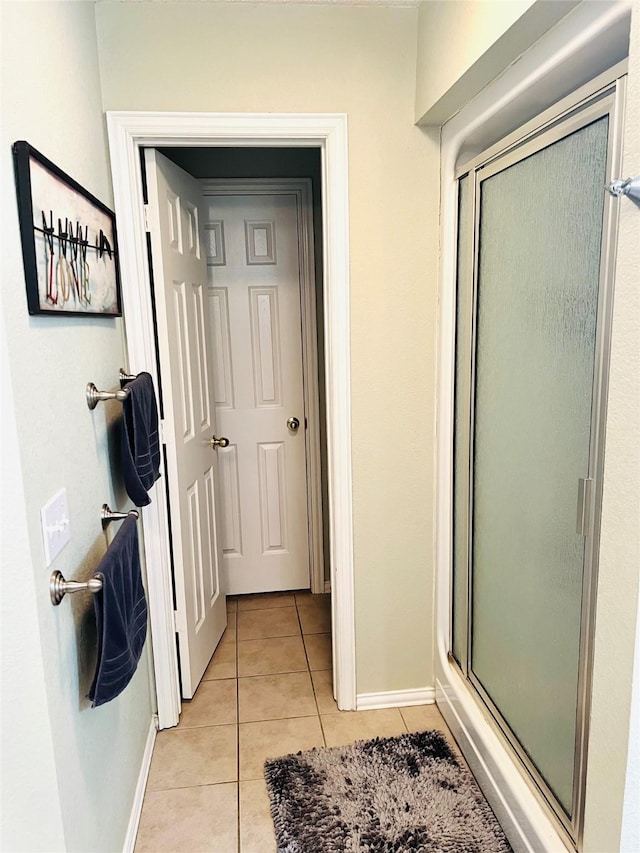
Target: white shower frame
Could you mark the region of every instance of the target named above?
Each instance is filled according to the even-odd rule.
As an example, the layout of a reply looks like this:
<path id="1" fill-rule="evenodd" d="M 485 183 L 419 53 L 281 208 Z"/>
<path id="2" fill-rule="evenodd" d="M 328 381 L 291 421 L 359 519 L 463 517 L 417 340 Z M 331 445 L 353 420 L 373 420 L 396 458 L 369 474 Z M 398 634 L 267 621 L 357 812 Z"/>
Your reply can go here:
<path id="1" fill-rule="evenodd" d="M 621 2 L 603 11 L 587 4 L 559 24 L 455 116 L 441 130 L 441 246 L 439 344 L 436 541 L 436 700 L 469 764 L 516 851 L 535 853 L 573 849 L 554 821 L 467 686 L 457 666 L 449 660 L 451 621 L 451 547 L 453 476 L 452 471 L 453 437 L 453 395 L 455 360 L 455 280 L 457 208 L 456 166 L 470 139 L 486 137 L 501 138 L 510 128 L 541 112 L 535 102 L 550 103 L 549 90 L 556 88 L 558 100 L 594 75 L 593 45 L 597 43 L 600 57 L 606 57 L 608 49 L 612 57 L 610 65 L 616 63 L 620 28 L 629 17 L 629 4 Z M 602 77 L 615 77 L 619 70 Z"/>

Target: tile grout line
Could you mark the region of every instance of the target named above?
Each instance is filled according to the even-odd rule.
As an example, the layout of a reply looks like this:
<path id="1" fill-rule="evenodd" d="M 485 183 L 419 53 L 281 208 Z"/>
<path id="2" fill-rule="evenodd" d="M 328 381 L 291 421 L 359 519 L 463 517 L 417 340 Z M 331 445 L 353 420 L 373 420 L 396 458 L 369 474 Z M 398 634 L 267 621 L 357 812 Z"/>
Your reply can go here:
<path id="1" fill-rule="evenodd" d="M 238 832 L 237 847 L 238 853 L 242 853 L 242 823 L 241 819 L 240 774 L 240 732 L 239 683 L 240 679 L 239 666 L 239 612 L 238 604 L 236 604 L 236 673 L 237 695 L 237 775 L 237 800 L 238 804 L 237 811 L 237 820 Z M 294 595 L 294 605 L 296 609 L 296 616 L 298 620 L 300 636 L 302 641 L 306 660 L 306 649 L 304 643 L 295 594 Z M 264 774 L 262 774 L 259 780 L 264 781 Z M 268 639 L 266 638 L 255 638 L 258 639 Z"/>
<path id="2" fill-rule="evenodd" d="M 319 706 L 315 683 L 314 682 L 307 652 L 306 644 L 304 640 L 305 636 L 302 629 L 302 625 L 298 608 L 298 603 L 295 598 L 296 610 L 299 622 L 305 656 L 307 662 L 308 672 L 311 683 L 315 703 L 317 711 L 317 715 L 322 737 L 324 747 L 327 747 L 327 742 Z"/>
<path id="3" fill-rule="evenodd" d="M 236 600 L 235 611 L 235 622 L 236 676 L 236 776 L 237 812 L 237 853 L 241 853 L 241 825 L 240 782 L 240 733 L 239 729 L 240 721 L 239 694 L 239 660 L 238 639 L 239 633 L 238 622 L 239 610 L 237 601 Z"/>
<path id="4" fill-rule="evenodd" d="M 405 718 L 401 708 L 398 708 L 402 721 L 406 731 L 406 733 L 410 733 L 409 730 L 408 724 Z"/>
<path id="5" fill-rule="evenodd" d="M 228 781 L 210 782 L 203 782 L 195 784 L 183 785 L 175 785 L 171 787 L 163 788 L 155 788 L 150 790 L 149 793 L 153 794 L 158 793 L 166 793 L 170 791 L 188 790 L 196 788 L 213 788 L 227 785 L 234 784 L 234 780 L 226 780 Z"/>
<path id="6" fill-rule="evenodd" d="M 236 600 L 234 608 L 231 612 L 235 618 L 234 632 L 235 636 L 235 665 L 236 719 L 235 723 L 236 731 L 236 779 L 224 780 L 193 785 L 181 785 L 153 790 L 146 788 L 145 793 L 158 793 L 199 788 L 213 788 L 229 784 L 236 784 L 237 820 L 237 853 L 242 853 L 242 831 L 240 782 L 240 744 L 239 669 L 239 619 L 240 611 Z M 306 664 L 306 668 L 312 687 L 316 712 L 308 717 L 317 716 L 320 724 L 323 742 L 326 746 L 326 739 L 324 734 L 316 689 L 313 680 L 311 667 L 308 657 L 298 604 L 294 596 L 294 603 L 299 630 L 297 634 L 290 636 L 300 636 L 302 641 Z M 188 732 L 206 728 L 215 728 L 229 725 L 229 723 L 220 723 L 186 726 L 182 720 L 183 725 L 175 727 L 174 732 Z M 210 679 L 211 683 L 219 682 L 232 679 Z M 256 781 L 264 781 L 264 777 L 260 776 Z M 296 670 L 301 673 L 306 670 Z M 259 640 L 269 638 L 255 638 Z"/>

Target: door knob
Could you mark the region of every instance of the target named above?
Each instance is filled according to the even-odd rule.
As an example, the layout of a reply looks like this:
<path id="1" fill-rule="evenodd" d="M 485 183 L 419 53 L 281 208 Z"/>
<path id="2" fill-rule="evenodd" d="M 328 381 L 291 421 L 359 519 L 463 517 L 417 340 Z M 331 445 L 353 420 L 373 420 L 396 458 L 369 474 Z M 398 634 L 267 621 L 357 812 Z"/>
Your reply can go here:
<path id="1" fill-rule="evenodd" d="M 295 433 L 299 429 L 300 421 L 295 417 L 290 417 L 287 421 L 287 426 L 290 431 Z"/>
<path id="2" fill-rule="evenodd" d="M 217 438 L 214 434 L 209 441 L 212 449 L 217 449 L 218 447 L 225 448 L 229 445 L 229 439 L 225 437 Z"/>

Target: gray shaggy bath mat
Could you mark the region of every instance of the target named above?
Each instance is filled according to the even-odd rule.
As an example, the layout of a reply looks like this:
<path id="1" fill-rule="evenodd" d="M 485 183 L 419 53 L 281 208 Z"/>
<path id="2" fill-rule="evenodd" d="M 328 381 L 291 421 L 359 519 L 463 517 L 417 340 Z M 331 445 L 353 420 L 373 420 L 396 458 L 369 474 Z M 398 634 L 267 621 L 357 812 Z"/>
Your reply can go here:
<path id="1" fill-rule="evenodd" d="M 442 853 L 509 853 L 511 849 L 493 813 L 468 770 L 459 763 L 442 734 L 436 730 L 359 742 L 345 747 L 314 749 L 265 762 L 265 772 L 276 836 L 278 853 L 399 853 L 403 851 Z"/>

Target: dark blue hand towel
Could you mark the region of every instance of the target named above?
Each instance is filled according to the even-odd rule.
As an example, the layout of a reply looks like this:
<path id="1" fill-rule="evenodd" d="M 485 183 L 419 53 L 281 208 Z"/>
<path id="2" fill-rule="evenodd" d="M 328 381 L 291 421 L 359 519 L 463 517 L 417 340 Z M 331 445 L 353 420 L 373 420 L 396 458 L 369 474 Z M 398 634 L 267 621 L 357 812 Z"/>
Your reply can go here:
<path id="1" fill-rule="evenodd" d="M 129 392 L 128 396 L 123 402 L 122 459 L 124 481 L 127 492 L 133 503 L 139 507 L 148 505 L 151 501 L 148 492 L 159 476 L 160 455 L 157 406 L 153 382 L 149 373 L 142 372 L 126 386 Z"/>
<path id="2" fill-rule="evenodd" d="M 102 580 L 102 590 L 94 595 L 98 637 L 98 657 L 95 676 L 88 696 L 95 707 L 112 700 L 124 690 L 134 674 L 143 649 L 147 630 L 147 607 L 144 589 L 142 584 L 138 544 L 137 519 L 130 515 L 122 524 L 94 574 Z"/>

